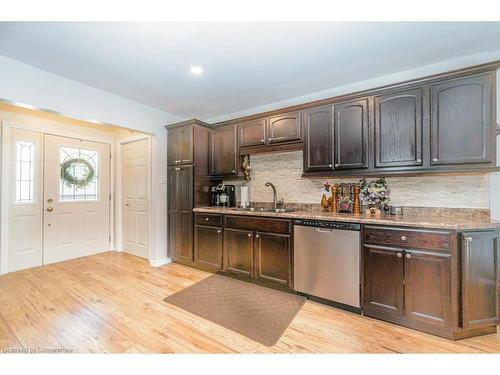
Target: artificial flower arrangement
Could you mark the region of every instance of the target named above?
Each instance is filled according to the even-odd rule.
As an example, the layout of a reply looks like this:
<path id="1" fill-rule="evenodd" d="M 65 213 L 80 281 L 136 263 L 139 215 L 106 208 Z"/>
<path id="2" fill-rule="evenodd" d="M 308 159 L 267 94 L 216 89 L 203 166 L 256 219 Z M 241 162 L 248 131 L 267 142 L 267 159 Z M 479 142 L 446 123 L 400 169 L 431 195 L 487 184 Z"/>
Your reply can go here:
<path id="1" fill-rule="evenodd" d="M 369 206 L 371 213 L 375 213 L 377 209 L 381 210 L 382 209 L 387 210 L 390 199 L 391 190 L 388 186 L 387 182 L 385 178 L 380 178 L 367 183 L 366 178 L 360 179 L 361 194 L 361 198 L 363 202 Z"/>

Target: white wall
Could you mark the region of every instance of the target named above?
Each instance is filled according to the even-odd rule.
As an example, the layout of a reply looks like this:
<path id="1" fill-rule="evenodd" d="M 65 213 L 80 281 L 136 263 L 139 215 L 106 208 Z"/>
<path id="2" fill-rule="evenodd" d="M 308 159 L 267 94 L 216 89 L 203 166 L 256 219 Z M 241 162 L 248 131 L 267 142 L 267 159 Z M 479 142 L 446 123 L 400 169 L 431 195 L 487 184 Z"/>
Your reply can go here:
<path id="1" fill-rule="evenodd" d="M 408 80 L 416 79 L 435 74 L 441 73 L 485 63 L 500 60 L 500 51 L 496 51 L 462 57 L 457 59 L 449 60 L 415 69 L 378 77 L 371 79 L 329 89 L 312 93 L 302 96 L 271 103 L 257 107 L 249 108 L 244 110 L 215 117 L 207 120 L 210 123 L 223 121 L 244 116 L 250 115 L 314 101 L 351 93 L 401 82 Z"/>
<path id="2" fill-rule="evenodd" d="M 182 120 L 180 117 L 89 86 L 33 67 L 5 57 L 0 56 L 0 99 L 21 103 L 62 113 L 66 116 L 77 119 L 103 122 L 150 133 L 155 135 L 154 144 L 152 199 L 154 203 L 154 227 L 156 250 L 151 260 L 157 261 L 166 257 L 166 219 L 166 132 L 162 126 Z"/>

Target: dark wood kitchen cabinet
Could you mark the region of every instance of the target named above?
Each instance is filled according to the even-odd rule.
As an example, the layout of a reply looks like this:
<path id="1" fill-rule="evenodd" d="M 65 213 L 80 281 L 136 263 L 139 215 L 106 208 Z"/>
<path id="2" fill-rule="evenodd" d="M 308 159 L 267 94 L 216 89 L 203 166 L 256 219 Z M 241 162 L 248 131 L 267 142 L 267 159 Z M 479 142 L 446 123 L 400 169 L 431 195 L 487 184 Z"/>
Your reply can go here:
<path id="1" fill-rule="evenodd" d="M 254 278 L 259 281 L 265 282 L 278 283 L 291 288 L 291 236 L 287 234 L 279 234 L 260 232 L 255 233 L 254 257 L 255 261 L 254 270 Z"/>
<path id="2" fill-rule="evenodd" d="M 209 201 L 209 133 L 211 129 L 205 124 L 197 120 L 190 120 L 167 126 L 168 137 L 167 142 L 167 154 L 169 167 L 167 171 L 168 237 L 168 255 L 175 261 L 190 265 L 193 261 L 193 232 L 194 226 L 192 209 L 200 205 L 208 205 Z M 193 149 L 193 139 L 196 139 L 196 147 Z"/>
<path id="3" fill-rule="evenodd" d="M 239 147 L 245 147 L 263 145 L 267 143 L 267 128 L 268 118 L 263 118 L 244 122 L 237 125 L 238 132 L 239 138 Z"/>
<path id="4" fill-rule="evenodd" d="M 169 165 L 193 164 L 193 126 L 183 126 L 168 130 L 168 161 Z"/>
<path id="5" fill-rule="evenodd" d="M 363 98 L 336 104 L 333 106 L 334 116 L 334 169 L 363 169 L 368 167 L 368 123 L 369 119 L 368 112 L 368 98 Z"/>
<path id="6" fill-rule="evenodd" d="M 431 166 L 482 164 L 495 164 L 495 147 L 496 143 L 495 124 L 496 112 L 494 102 L 494 72 L 455 79 L 448 79 L 431 85 Z"/>
<path id="7" fill-rule="evenodd" d="M 422 148 L 424 123 L 423 118 L 423 88 L 415 88 L 417 89 L 402 90 L 387 94 L 374 97 L 374 115 L 375 119 L 374 123 L 375 147 L 375 168 L 411 166 L 421 166 L 423 163 Z"/>
<path id="8" fill-rule="evenodd" d="M 195 225 L 194 238 L 194 261 L 197 266 L 211 272 L 216 272 L 222 269 L 222 257 L 223 241 L 222 228 L 203 225 Z"/>
<path id="9" fill-rule="evenodd" d="M 303 169 L 305 173 L 321 171 L 331 171 L 333 168 L 333 136 L 332 113 L 332 106 L 323 106 L 325 107 L 314 108 L 304 111 L 304 138 Z"/>
<path id="10" fill-rule="evenodd" d="M 403 316 L 403 266 L 403 255 L 401 250 L 387 247 L 372 245 L 366 245 L 364 248 L 364 312 L 369 316 L 371 312 L 375 315 L 382 314 L 385 316 Z"/>
<path id="11" fill-rule="evenodd" d="M 293 288 L 292 262 L 293 256 L 293 249 L 292 225 L 290 220 L 226 215 L 224 219 L 225 223 L 223 252 L 224 264 L 223 271 L 229 275 L 236 275 L 250 281 L 280 289 L 289 290 Z"/>
<path id="12" fill-rule="evenodd" d="M 463 325 L 464 329 L 477 329 L 494 326 L 500 322 L 500 256 L 498 244 L 498 232 L 494 231 L 484 231 L 482 232 L 471 232 L 463 233 L 461 238 L 462 258 L 462 296 Z"/>
<path id="13" fill-rule="evenodd" d="M 268 132 L 268 142 L 271 143 L 287 142 L 294 141 L 298 141 L 302 139 L 301 120 L 300 116 L 300 112 L 292 112 L 290 113 L 282 114 L 270 117 L 269 119 Z"/>
<path id="14" fill-rule="evenodd" d="M 224 228 L 224 271 L 230 273 L 234 273 L 250 277 L 253 277 L 253 232 L 251 231 L 238 229 Z"/>
<path id="15" fill-rule="evenodd" d="M 236 124 L 230 124 L 228 125 L 220 126 L 210 133 L 210 177 L 217 177 L 234 176 L 238 175 L 240 169 L 238 165 L 239 155 L 237 151 L 237 139 Z"/>

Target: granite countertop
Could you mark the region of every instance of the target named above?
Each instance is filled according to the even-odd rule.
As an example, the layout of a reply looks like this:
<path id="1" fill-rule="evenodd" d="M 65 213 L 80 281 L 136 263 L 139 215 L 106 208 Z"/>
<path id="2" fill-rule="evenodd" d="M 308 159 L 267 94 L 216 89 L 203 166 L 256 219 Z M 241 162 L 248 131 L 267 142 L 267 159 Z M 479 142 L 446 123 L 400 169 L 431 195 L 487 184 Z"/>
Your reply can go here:
<path id="1" fill-rule="evenodd" d="M 431 216 L 391 215 L 370 216 L 367 214 L 361 214 L 333 213 L 328 211 L 312 210 L 299 210 L 291 212 L 278 213 L 272 212 L 250 211 L 240 211 L 234 208 L 208 207 L 193 208 L 193 212 L 220 214 L 225 214 L 249 216 L 272 217 L 278 217 L 294 219 L 307 219 L 333 221 L 348 222 L 364 224 L 386 225 L 427 228 L 457 230 L 495 229 L 500 230 L 500 221 L 496 221 L 483 218 L 471 217 Z"/>

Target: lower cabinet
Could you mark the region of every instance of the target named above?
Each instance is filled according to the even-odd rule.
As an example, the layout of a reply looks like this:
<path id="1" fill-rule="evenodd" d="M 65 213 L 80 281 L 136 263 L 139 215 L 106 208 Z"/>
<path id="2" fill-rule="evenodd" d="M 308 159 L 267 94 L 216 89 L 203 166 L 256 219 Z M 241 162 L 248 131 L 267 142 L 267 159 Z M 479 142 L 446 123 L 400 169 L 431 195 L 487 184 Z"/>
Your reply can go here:
<path id="1" fill-rule="evenodd" d="M 223 255 L 224 261 L 223 271 L 228 274 L 232 274 L 258 283 L 285 289 L 292 289 L 293 285 L 292 270 L 292 226 L 289 220 L 249 218 L 241 217 L 226 219 L 226 226 L 224 230 L 224 238 Z"/>
<path id="2" fill-rule="evenodd" d="M 222 228 L 200 225 L 196 225 L 194 231 L 194 263 L 201 268 L 212 272 L 216 272 L 222 269 L 222 252 L 223 246 L 222 237 Z"/>
<path id="3" fill-rule="evenodd" d="M 451 337 L 455 321 L 452 317 L 451 308 L 451 257 L 450 252 L 444 252 L 398 248 L 364 244 L 364 311 L 365 315 L 374 317 L 428 332 Z"/>

